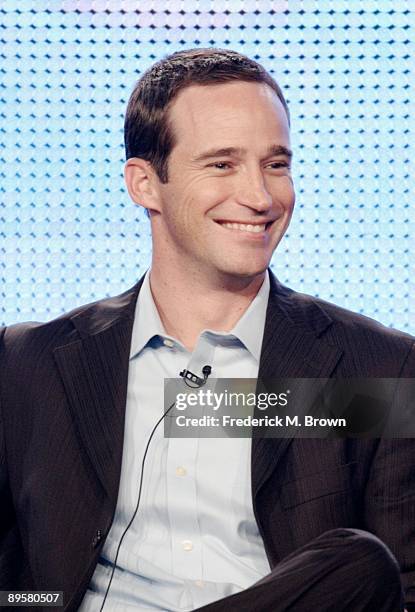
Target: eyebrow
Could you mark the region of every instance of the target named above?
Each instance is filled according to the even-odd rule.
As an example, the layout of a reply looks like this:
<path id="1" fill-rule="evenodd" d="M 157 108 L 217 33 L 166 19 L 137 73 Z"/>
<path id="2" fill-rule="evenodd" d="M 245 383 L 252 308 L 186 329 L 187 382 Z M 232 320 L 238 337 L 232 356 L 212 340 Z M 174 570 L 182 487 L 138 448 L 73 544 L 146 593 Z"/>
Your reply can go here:
<path id="1" fill-rule="evenodd" d="M 235 147 L 226 147 L 228 148 L 212 149 L 202 153 L 193 160 L 193 161 L 197 162 L 219 157 L 228 157 L 235 156 L 242 157 L 245 152 L 246 154 L 246 149 L 239 148 Z M 271 145 L 268 149 L 264 159 L 271 156 L 280 156 L 282 155 L 287 157 L 291 160 L 293 156 L 292 151 L 286 147 L 282 145 Z"/>

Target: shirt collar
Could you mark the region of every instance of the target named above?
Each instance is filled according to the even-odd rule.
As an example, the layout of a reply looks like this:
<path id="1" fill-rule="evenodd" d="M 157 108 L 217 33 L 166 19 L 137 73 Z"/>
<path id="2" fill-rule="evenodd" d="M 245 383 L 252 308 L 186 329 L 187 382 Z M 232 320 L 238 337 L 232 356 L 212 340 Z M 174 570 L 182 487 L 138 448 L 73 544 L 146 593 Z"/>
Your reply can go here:
<path id="1" fill-rule="evenodd" d="M 217 335 L 237 338 L 250 352 L 259 364 L 270 288 L 269 274 L 265 273 L 265 278 L 257 294 L 245 312 L 230 332 L 216 332 L 212 330 L 205 330 L 201 333 L 206 332 Z M 165 338 L 175 339 L 167 335 L 161 320 L 151 292 L 150 283 L 150 271 L 147 270 L 138 297 L 135 314 L 130 352 L 130 360 L 143 349 L 154 336 L 161 336 Z"/>
<path id="2" fill-rule="evenodd" d="M 264 280 L 256 296 L 230 333 L 239 339 L 259 363 L 260 359 L 263 336 L 270 288 L 269 274 L 266 272 Z"/>
<path id="3" fill-rule="evenodd" d="M 136 305 L 130 352 L 130 360 L 141 351 L 154 336 L 158 336 L 168 337 L 161 320 L 151 292 L 150 283 L 150 271 L 148 270 L 145 275 L 138 297 Z"/>

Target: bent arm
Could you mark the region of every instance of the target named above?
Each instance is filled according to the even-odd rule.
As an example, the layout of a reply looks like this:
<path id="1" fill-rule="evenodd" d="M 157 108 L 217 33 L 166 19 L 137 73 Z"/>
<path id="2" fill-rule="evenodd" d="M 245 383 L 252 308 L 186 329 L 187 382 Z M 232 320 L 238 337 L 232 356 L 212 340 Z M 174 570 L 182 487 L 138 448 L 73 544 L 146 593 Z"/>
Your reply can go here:
<path id="1" fill-rule="evenodd" d="M 372 464 L 366 489 L 365 504 L 365 514 L 368 530 L 374 533 L 387 544 L 397 559 L 400 565 L 407 610 L 415 610 L 415 438 L 405 439 L 381 439 Z M 415 379 L 415 345 L 413 345 L 402 367 L 401 379 Z M 404 406 L 395 406 L 395 410 L 403 410 Z M 412 403 L 415 398 L 409 398 Z"/>
<path id="2" fill-rule="evenodd" d="M 8 384 L 6 380 L 2 380 L 2 372 L 4 372 L 4 350 L 3 339 L 6 328 L 1 328 L 0 331 L 0 590 L 12 590 L 18 588 L 21 571 L 22 552 L 20 538 L 16 518 L 12 501 L 12 496 L 9 483 L 3 419 L 3 410 L 5 407 L 3 403 L 4 394 L 2 385 Z"/>

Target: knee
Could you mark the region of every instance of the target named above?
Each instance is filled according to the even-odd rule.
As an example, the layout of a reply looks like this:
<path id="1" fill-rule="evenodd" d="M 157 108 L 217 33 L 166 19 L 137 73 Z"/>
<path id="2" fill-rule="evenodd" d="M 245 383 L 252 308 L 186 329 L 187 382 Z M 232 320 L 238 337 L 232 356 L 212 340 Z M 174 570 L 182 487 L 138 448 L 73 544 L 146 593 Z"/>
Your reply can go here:
<path id="1" fill-rule="evenodd" d="M 386 544 L 373 534 L 363 530 L 357 529 L 344 528 L 342 529 L 336 529 L 322 535 L 329 535 L 336 540 L 336 545 L 341 547 L 344 554 L 344 560 L 352 565 L 355 571 L 358 565 L 362 575 L 365 575 L 367 580 L 373 579 L 377 584 L 381 581 L 387 584 L 395 584 L 400 585 L 400 570 L 398 562 Z"/>

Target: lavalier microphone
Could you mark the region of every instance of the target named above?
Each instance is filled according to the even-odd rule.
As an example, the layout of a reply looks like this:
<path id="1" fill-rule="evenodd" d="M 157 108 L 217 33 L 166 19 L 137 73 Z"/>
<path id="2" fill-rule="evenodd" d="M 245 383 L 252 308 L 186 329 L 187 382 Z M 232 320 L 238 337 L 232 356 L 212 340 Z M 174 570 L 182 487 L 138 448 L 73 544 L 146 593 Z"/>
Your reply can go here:
<path id="1" fill-rule="evenodd" d="M 205 365 L 202 370 L 203 379 L 199 377 L 190 371 L 185 369 L 180 372 L 180 376 L 183 377 L 184 381 L 186 385 L 192 388 L 197 388 L 202 386 L 206 383 L 209 376 L 212 370 L 211 366 Z M 194 384 L 189 384 L 188 380 L 189 381 Z"/>

